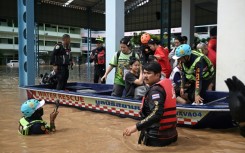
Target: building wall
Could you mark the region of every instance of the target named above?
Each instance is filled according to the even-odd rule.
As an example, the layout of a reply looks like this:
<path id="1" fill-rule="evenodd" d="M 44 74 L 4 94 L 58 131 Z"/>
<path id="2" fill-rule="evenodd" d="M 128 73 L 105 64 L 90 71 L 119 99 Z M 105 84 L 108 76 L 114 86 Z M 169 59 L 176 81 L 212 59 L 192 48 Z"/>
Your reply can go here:
<path id="1" fill-rule="evenodd" d="M 245 13 L 244 5 L 245 7 L 245 0 L 236 0 L 232 1 L 228 0 L 218 0 L 218 21 L 217 54 L 217 66 L 216 85 L 216 89 L 220 91 L 226 91 L 228 90 L 224 82 L 224 80 L 235 75 L 245 83 L 245 71 L 244 64 L 245 66 L 244 42 L 245 27 L 244 29 L 245 22 L 245 18 L 243 16 Z"/>
<path id="2" fill-rule="evenodd" d="M 88 47 L 87 34 L 88 34 L 87 30 L 82 28 L 76 27 L 67 26 L 43 23 L 42 23 L 38 25 L 39 31 L 39 52 L 40 58 L 45 58 L 42 56 L 46 56 L 46 62 L 49 63 L 49 59 L 48 57 L 53 50 L 54 46 L 57 42 L 61 42 L 61 38 L 63 34 L 68 33 L 71 37 L 71 49 L 75 62 L 82 54 L 83 58 L 86 58 L 88 53 L 87 54 Z M 13 19 L 0 19 L 0 59 L 0 65 L 2 64 L 6 64 L 10 60 L 14 59 L 18 59 L 18 29 L 17 25 L 14 21 Z M 91 31 L 91 49 L 94 49 L 96 46 L 95 42 L 95 38 L 99 36 L 104 37 L 105 37 L 105 32 L 103 31 Z M 82 60 L 85 61 L 87 60 Z"/>

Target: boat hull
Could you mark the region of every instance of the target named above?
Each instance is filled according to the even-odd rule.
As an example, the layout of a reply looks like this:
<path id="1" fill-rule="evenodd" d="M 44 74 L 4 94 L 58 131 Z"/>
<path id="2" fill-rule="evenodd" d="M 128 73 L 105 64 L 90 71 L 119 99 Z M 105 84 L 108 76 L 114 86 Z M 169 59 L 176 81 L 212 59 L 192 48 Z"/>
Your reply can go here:
<path id="1" fill-rule="evenodd" d="M 59 99 L 62 105 L 76 107 L 80 109 L 85 109 L 94 111 L 99 112 L 104 112 L 108 113 L 122 117 L 128 117 L 136 119 L 140 119 L 140 113 L 141 101 L 123 98 L 114 97 L 110 96 L 112 89 L 112 85 L 91 84 L 87 83 L 69 83 L 67 87 L 70 87 L 69 91 L 62 91 L 50 89 L 45 88 L 48 86 L 41 85 L 22 87 L 26 90 L 28 99 L 34 98 L 39 100 L 43 99 L 47 102 L 54 103 L 56 99 Z M 213 104 L 209 104 L 201 106 L 185 105 L 177 105 L 177 110 L 178 126 L 182 126 L 196 128 L 229 128 L 234 126 L 229 110 L 227 102 L 225 98 L 224 100 Z M 210 92 L 209 95 L 209 100 L 216 99 L 227 96 L 227 93 L 223 92 Z"/>

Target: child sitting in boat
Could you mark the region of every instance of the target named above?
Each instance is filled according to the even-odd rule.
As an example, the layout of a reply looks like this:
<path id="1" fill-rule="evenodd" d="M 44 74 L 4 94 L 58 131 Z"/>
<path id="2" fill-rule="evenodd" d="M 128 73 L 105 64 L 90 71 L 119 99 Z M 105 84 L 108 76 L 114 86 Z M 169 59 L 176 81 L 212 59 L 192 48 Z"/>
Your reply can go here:
<path id="1" fill-rule="evenodd" d="M 146 91 L 146 87 L 143 84 L 143 76 L 142 67 L 140 63 L 139 59 L 136 58 L 131 56 L 130 59 L 129 63 L 130 71 L 126 74 L 125 79 L 125 88 L 126 96 L 124 97 L 129 98 L 140 99 L 144 96 Z"/>

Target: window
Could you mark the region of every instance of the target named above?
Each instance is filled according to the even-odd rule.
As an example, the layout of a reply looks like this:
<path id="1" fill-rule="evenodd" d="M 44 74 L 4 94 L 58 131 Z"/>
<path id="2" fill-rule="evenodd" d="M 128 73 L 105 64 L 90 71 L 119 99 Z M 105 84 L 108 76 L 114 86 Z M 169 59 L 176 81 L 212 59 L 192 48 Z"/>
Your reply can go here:
<path id="1" fill-rule="evenodd" d="M 13 44 L 13 39 L 9 38 L 0 38 L 0 43 L 3 44 Z"/>
<path id="2" fill-rule="evenodd" d="M 14 43 L 17 44 L 18 44 L 18 37 L 14 37 Z"/>
<path id="3" fill-rule="evenodd" d="M 45 46 L 53 46 L 58 43 L 55 41 L 45 41 Z"/>
<path id="4" fill-rule="evenodd" d="M 78 48 L 80 48 L 80 43 L 71 43 L 71 45 L 70 43 L 71 47 Z"/>

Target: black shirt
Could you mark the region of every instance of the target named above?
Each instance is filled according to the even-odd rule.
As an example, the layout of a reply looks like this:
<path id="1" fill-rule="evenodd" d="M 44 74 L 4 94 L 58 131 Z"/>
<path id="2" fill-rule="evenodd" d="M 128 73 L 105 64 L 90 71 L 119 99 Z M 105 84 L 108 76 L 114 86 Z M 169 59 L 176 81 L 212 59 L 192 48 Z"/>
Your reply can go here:
<path id="1" fill-rule="evenodd" d="M 134 97 L 134 93 L 135 89 L 137 86 L 135 83 L 134 85 L 134 81 L 140 77 L 135 75 L 129 71 L 126 75 L 125 78 L 125 84 L 126 98 L 132 98 Z"/>

